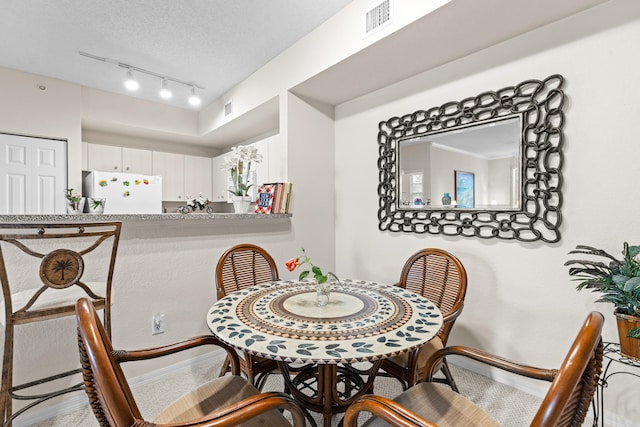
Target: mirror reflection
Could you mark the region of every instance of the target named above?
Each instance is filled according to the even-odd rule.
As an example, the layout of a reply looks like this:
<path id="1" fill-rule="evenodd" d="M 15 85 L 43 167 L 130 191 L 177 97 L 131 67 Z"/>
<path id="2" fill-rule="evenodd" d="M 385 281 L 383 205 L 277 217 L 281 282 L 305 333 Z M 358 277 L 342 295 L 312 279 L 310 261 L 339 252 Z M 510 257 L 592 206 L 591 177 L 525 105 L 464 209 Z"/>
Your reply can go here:
<path id="1" fill-rule="evenodd" d="M 520 194 L 522 170 L 521 160 L 521 117 L 519 115 L 484 121 L 480 124 L 448 129 L 444 131 L 405 139 L 399 139 L 397 143 L 398 173 L 397 180 L 399 187 L 397 202 L 397 209 L 438 209 L 515 210 L 521 208 L 521 198 Z"/>

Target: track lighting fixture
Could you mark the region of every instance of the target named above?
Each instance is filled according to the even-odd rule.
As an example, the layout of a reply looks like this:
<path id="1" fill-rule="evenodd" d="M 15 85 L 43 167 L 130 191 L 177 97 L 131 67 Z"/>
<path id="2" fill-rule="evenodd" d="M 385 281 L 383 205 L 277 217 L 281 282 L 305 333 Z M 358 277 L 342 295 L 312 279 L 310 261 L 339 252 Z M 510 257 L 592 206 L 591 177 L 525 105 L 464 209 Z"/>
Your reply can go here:
<path id="1" fill-rule="evenodd" d="M 172 93 L 168 86 L 168 83 L 166 77 L 162 82 L 162 86 L 160 91 L 159 94 L 163 99 L 169 99 L 172 97 Z"/>
<path id="2" fill-rule="evenodd" d="M 132 70 L 129 68 L 126 74 L 125 86 L 128 90 L 132 91 L 136 91 L 139 87 L 139 83 L 138 82 L 133 76 Z"/>
<path id="3" fill-rule="evenodd" d="M 201 101 L 199 97 L 196 95 L 195 88 L 193 85 L 191 89 L 191 94 L 188 101 L 192 106 L 196 106 L 200 105 Z"/>
<path id="4" fill-rule="evenodd" d="M 190 88 L 190 95 L 188 99 L 189 104 L 193 106 L 198 106 L 202 103 L 196 92 L 196 88 L 203 90 L 206 88 L 192 82 L 185 81 L 148 70 L 137 67 L 130 64 L 123 63 L 114 59 L 103 57 L 80 51 L 79 52 L 80 55 L 103 62 L 109 63 L 127 69 L 126 75 L 125 86 L 128 90 L 134 91 L 139 88 L 139 84 L 133 75 L 133 71 L 153 76 L 161 79 L 161 88 L 158 94 L 164 99 L 170 99 L 173 95 L 172 91 L 169 87 L 169 81 L 186 86 Z"/>

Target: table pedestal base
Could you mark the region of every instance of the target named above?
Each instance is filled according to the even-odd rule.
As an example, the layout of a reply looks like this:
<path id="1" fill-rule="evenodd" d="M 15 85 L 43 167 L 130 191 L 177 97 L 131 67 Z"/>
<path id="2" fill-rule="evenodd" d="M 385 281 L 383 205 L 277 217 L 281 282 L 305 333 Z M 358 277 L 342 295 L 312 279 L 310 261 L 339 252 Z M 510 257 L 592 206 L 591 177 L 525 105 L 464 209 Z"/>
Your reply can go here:
<path id="1" fill-rule="evenodd" d="M 286 391 L 306 408 L 323 414 L 323 427 L 330 427 L 332 416 L 337 413 L 345 412 L 348 406 L 357 398 L 373 391 L 373 382 L 382 361 L 375 361 L 367 372 L 360 371 L 348 365 L 326 364 L 320 364 L 306 365 L 301 368 L 295 369 L 283 362 L 278 363 L 284 378 Z M 366 381 L 361 377 L 364 372 L 368 377 Z M 294 374 L 293 379 L 291 373 L 292 370 Z"/>

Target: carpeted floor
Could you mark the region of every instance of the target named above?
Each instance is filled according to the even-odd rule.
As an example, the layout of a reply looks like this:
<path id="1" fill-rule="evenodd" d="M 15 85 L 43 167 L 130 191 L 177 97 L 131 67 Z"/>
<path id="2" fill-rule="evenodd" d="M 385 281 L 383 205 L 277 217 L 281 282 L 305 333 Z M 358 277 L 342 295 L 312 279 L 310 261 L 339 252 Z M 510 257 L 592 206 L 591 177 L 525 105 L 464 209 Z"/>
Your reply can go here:
<path id="1" fill-rule="evenodd" d="M 452 372 L 461 393 L 483 408 L 504 427 L 524 427 L 528 426 L 540 402 L 538 398 L 464 369 L 451 365 Z M 206 363 L 176 372 L 159 380 L 134 387 L 133 391 L 139 407 L 143 415 L 150 421 L 163 408 L 178 397 L 195 388 L 213 375 L 217 375 L 221 364 L 221 360 L 212 360 L 210 364 Z M 57 427 L 84 426 L 88 427 L 99 426 L 88 406 L 81 410 L 59 416 L 33 425 L 33 427 Z M 380 377 L 376 379 L 375 393 L 392 398 L 402 391 L 399 382 L 391 378 Z M 279 375 L 270 375 L 263 390 L 283 391 L 283 381 Z M 337 426 L 343 415 L 337 415 L 333 421 L 333 425 Z M 322 426 L 322 417 L 313 413 L 318 425 Z M 584 425 L 590 425 L 589 419 Z"/>

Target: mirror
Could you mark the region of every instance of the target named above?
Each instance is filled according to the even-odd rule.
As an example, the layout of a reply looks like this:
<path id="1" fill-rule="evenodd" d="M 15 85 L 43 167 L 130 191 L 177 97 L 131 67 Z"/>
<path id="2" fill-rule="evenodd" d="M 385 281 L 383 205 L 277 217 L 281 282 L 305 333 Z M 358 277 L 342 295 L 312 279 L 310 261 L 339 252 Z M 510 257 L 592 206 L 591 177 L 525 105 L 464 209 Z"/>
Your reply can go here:
<path id="1" fill-rule="evenodd" d="M 380 122 L 378 135 L 379 153 L 379 229 L 388 231 L 455 235 L 484 238 L 497 238 L 509 240 L 557 242 L 560 238 L 561 175 L 564 114 L 563 78 L 559 75 L 553 75 L 544 80 L 530 80 L 495 91 L 484 92 L 478 95 Z"/>
<path id="2" fill-rule="evenodd" d="M 399 209 L 441 209 L 446 206 L 461 209 L 486 209 L 491 210 L 516 209 L 520 208 L 520 135 L 521 129 L 520 116 L 512 116 L 504 119 L 494 120 L 406 139 L 399 139 L 397 144 L 399 196 L 397 200 Z"/>

